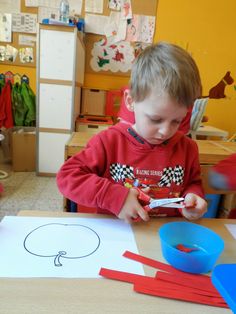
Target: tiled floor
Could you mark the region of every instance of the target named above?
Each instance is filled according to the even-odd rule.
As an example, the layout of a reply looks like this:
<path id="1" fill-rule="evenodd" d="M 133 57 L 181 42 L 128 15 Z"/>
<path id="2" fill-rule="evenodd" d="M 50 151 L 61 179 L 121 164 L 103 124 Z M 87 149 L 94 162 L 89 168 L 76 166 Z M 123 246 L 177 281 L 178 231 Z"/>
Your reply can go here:
<path id="1" fill-rule="evenodd" d="M 55 177 L 48 177 L 36 176 L 35 172 L 13 172 L 11 164 L 4 161 L 1 146 L 0 148 L 0 170 L 4 170 L 9 174 L 7 178 L 3 179 L 0 179 L 0 182 L 3 186 L 4 192 L 0 194 L 0 220 L 6 215 L 16 215 L 19 210 L 40 210 L 59 211 L 63 211 L 63 198 L 57 189 Z"/>

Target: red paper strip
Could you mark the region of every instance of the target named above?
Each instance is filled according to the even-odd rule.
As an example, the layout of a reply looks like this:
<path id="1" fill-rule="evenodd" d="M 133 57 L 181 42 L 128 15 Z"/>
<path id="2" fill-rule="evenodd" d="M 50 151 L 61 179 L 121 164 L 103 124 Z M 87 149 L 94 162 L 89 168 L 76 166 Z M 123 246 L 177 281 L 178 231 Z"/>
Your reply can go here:
<path id="1" fill-rule="evenodd" d="M 161 262 L 145 257 L 135 253 L 129 251 L 125 251 L 123 255 L 125 257 L 136 261 L 149 266 L 165 271 L 173 273 L 180 273 L 180 271 L 171 266 Z"/>
<path id="2" fill-rule="evenodd" d="M 172 282 L 180 284 L 181 286 L 185 286 L 197 289 L 202 291 L 206 291 L 207 292 L 213 296 L 220 297 L 220 295 L 218 291 L 216 289 L 211 282 L 211 281 L 210 277 L 206 277 L 210 280 L 209 281 L 203 284 L 200 280 L 199 282 L 197 277 L 193 279 L 193 278 L 190 279 L 183 276 L 158 271 L 156 274 L 156 279 L 158 279 L 170 282 L 172 283 Z"/>
<path id="3" fill-rule="evenodd" d="M 198 248 L 194 248 L 186 247 L 186 246 L 182 244 L 179 244 L 175 247 L 179 250 L 187 253 L 190 253 L 194 251 L 199 250 Z"/>
<path id="4" fill-rule="evenodd" d="M 221 303 L 215 302 L 214 298 L 205 296 L 200 296 L 190 293 L 170 290 L 168 291 L 162 289 L 158 289 L 152 290 L 141 284 L 135 283 L 134 286 L 134 291 L 141 293 L 167 298 L 185 301 L 197 303 L 214 306 L 228 308 L 228 305 L 225 303 Z"/>
<path id="5" fill-rule="evenodd" d="M 210 277 L 206 276 L 207 275 L 196 274 L 192 274 L 180 271 L 173 267 L 169 265 L 137 254 L 129 251 L 124 251 L 126 252 L 122 255 L 125 257 L 136 261 L 141 263 L 166 272 L 178 275 L 182 275 L 180 276 L 190 280 L 195 280 L 196 278 L 203 283 L 201 284 L 207 284 L 209 281 Z"/>
<path id="6" fill-rule="evenodd" d="M 105 268 L 101 268 L 99 274 L 100 275 L 107 278 L 117 280 L 123 281 L 131 283 L 133 283 L 136 281 L 140 281 L 137 279 L 142 279 L 146 277 L 146 276 L 136 274 L 120 271 Z M 154 279 L 152 277 L 148 277 L 146 278 L 150 278 Z"/>
<path id="7" fill-rule="evenodd" d="M 123 255 L 123 256 L 161 270 L 165 272 L 157 272 L 156 278 L 136 274 L 114 270 L 103 268 L 100 271 L 100 275 L 108 278 L 133 283 L 135 291 L 147 294 L 168 298 L 204 304 L 221 307 L 228 307 L 224 300 L 211 284 L 210 277 L 202 275 L 189 274 L 178 270 L 171 266 L 166 264 L 140 255 L 127 251 Z"/>
<path id="8" fill-rule="evenodd" d="M 133 282 L 139 284 L 151 290 L 156 290 L 160 289 L 169 291 L 170 290 L 180 291 L 186 293 L 191 293 L 196 295 L 203 296 L 211 297 L 211 300 L 214 300 L 215 303 L 225 303 L 224 299 L 219 295 L 220 294 L 216 295 L 215 294 L 201 289 L 184 286 L 180 284 L 173 282 L 169 282 L 159 279 L 147 278 L 143 278 L 139 280 Z"/>
<path id="9" fill-rule="evenodd" d="M 206 292 L 205 293 L 200 290 L 195 289 L 190 287 L 182 286 L 178 284 L 171 282 L 164 281 L 160 279 L 156 279 L 152 277 L 145 276 L 126 272 L 109 269 L 105 268 L 101 268 L 99 274 L 104 277 L 111 279 L 123 281 L 135 284 L 134 285 L 134 289 L 136 287 L 142 287 L 142 291 L 137 292 L 142 292 L 143 290 L 147 291 L 151 291 L 149 294 L 166 297 L 175 298 L 176 293 L 178 297 L 177 299 L 184 300 L 184 296 L 191 295 L 191 301 L 193 302 L 207 304 L 212 303 L 209 305 L 220 306 L 225 307 L 226 304 L 222 298 L 213 296 Z M 208 303 L 204 303 L 209 299 Z"/>

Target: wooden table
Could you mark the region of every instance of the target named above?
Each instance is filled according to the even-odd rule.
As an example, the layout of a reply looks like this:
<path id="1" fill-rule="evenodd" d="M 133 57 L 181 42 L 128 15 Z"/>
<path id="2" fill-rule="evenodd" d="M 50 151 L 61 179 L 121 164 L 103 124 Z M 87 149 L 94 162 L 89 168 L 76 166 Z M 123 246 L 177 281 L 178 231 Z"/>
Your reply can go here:
<path id="1" fill-rule="evenodd" d="M 167 314 L 200 314 L 221 314 L 232 313 L 231 310 L 214 307 L 179 301 L 155 297 L 136 293 L 132 290 L 132 284 L 105 279 L 90 279 L 34 278 L 1 278 L 0 283 L 0 296 L 1 300 L 0 313 L 7 314 L 63 314 L 94 313 L 98 314 L 109 313 L 121 313 L 150 314 L 154 313 Z M 182 219 L 153 219 L 147 223 L 134 224 L 133 228 L 139 252 L 141 255 L 165 262 L 162 257 L 159 238 L 157 233 L 161 225 L 167 222 L 180 220 Z M 225 242 L 225 249 L 218 262 L 219 263 L 235 263 L 236 259 L 236 241 L 227 230 L 224 224 L 229 223 L 236 224 L 236 220 L 210 219 L 203 219 L 196 222 L 202 225 L 210 228 L 222 236 Z M 90 217 L 103 218 L 108 216 L 52 212 L 34 211 L 20 211 L 19 216 L 54 217 Z M 155 270 L 149 267 L 144 267 L 146 275 L 154 276 Z"/>
<path id="2" fill-rule="evenodd" d="M 196 140 L 196 142 L 198 146 L 199 152 L 199 156 L 200 164 L 202 165 L 206 164 L 209 165 L 213 165 L 217 163 L 221 160 L 229 156 L 234 153 L 236 153 L 236 142 L 217 141 L 207 140 Z"/>
<path id="3" fill-rule="evenodd" d="M 80 151 L 85 147 L 87 143 L 95 134 L 91 132 L 73 132 L 70 138 L 66 144 L 65 147 L 65 160 L 66 160 L 74 155 Z"/>
<path id="4" fill-rule="evenodd" d="M 197 146 L 198 144 L 200 164 L 205 165 L 203 164 L 211 165 L 215 164 L 219 161 L 236 152 L 236 142 L 217 141 L 207 140 L 196 140 Z M 95 134 L 88 132 L 74 132 L 69 140 L 66 144 L 65 149 L 65 159 L 66 159 L 72 156 L 83 149 L 89 140 Z"/>

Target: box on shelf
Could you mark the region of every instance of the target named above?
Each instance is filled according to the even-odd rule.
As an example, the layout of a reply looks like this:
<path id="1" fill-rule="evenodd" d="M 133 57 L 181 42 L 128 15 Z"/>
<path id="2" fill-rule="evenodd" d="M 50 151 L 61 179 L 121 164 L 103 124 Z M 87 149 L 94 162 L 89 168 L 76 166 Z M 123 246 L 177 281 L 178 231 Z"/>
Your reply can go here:
<path id="1" fill-rule="evenodd" d="M 36 167 L 36 133 L 35 128 L 31 127 L 23 127 L 21 128 L 14 128 L 12 134 L 12 157 L 13 171 L 27 171 L 35 171 Z"/>
<path id="2" fill-rule="evenodd" d="M 76 131 L 83 132 L 88 132 L 97 133 L 101 131 L 106 129 L 112 125 L 113 125 L 113 122 L 112 117 L 108 116 L 87 115 L 79 115 L 76 121 Z"/>
<path id="3" fill-rule="evenodd" d="M 103 115 L 105 114 L 106 93 L 106 91 L 105 90 L 93 89 L 82 89 L 82 104 L 81 113 L 84 114 Z"/>

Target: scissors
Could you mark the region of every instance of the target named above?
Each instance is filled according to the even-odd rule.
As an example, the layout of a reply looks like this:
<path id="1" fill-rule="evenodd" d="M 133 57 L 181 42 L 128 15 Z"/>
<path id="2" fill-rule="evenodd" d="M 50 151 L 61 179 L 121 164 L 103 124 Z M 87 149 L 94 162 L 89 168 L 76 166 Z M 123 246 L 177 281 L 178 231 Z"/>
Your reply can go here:
<path id="1" fill-rule="evenodd" d="M 154 199 L 140 189 L 139 188 L 135 188 L 138 192 L 138 199 L 143 206 L 144 210 L 145 210 L 148 212 L 152 209 L 156 208 L 157 207 L 179 208 L 181 209 L 185 207 L 185 205 L 177 203 L 185 200 L 181 197 L 177 198 L 170 198 Z M 133 219 L 136 221 L 138 221 L 140 217 L 136 218 L 138 219 Z"/>

